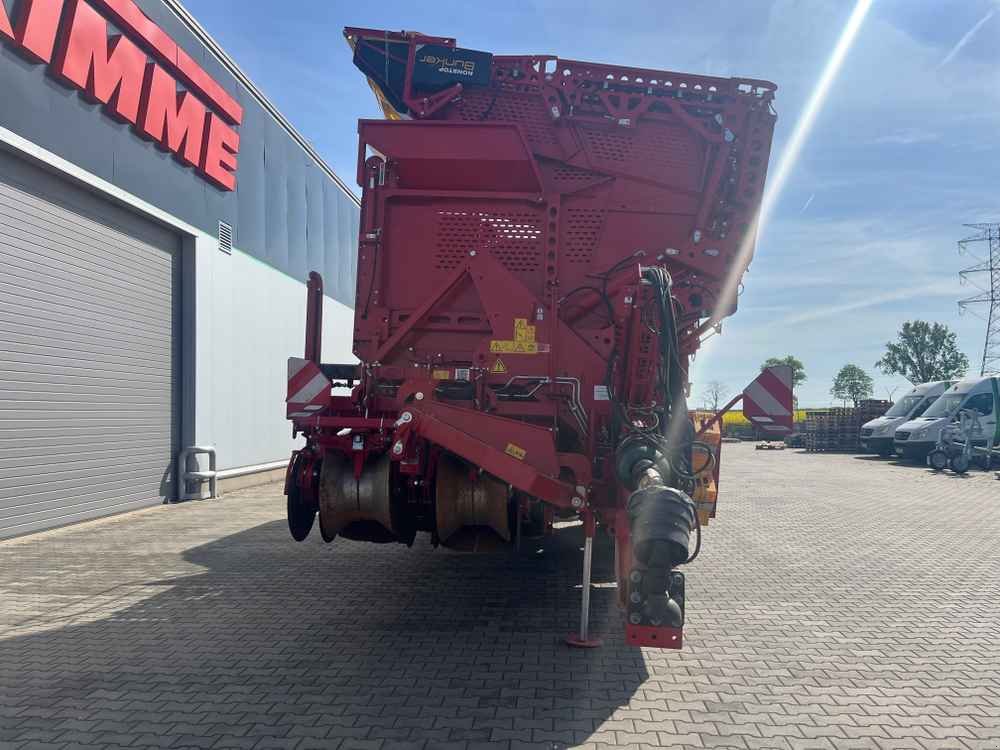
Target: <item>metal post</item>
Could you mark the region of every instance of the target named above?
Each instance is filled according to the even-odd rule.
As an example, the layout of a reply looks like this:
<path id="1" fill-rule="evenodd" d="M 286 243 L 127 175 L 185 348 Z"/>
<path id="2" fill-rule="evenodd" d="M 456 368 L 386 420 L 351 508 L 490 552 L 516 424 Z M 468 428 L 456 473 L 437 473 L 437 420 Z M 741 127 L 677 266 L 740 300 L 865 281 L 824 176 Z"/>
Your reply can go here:
<path id="1" fill-rule="evenodd" d="M 567 645 L 583 648 L 594 648 L 601 645 L 601 640 L 596 638 L 590 638 L 589 631 L 589 616 L 592 564 L 593 550 L 593 542 L 596 530 L 596 521 L 593 514 L 588 508 L 581 513 L 585 533 L 582 584 L 582 597 L 579 633 L 572 634 L 566 638 Z"/>
<path id="2" fill-rule="evenodd" d="M 582 641 L 588 640 L 589 618 L 590 596 L 593 540 L 592 536 L 586 536 L 584 544 L 583 579 L 582 582 L 582 603 L 579 634 Z"/>

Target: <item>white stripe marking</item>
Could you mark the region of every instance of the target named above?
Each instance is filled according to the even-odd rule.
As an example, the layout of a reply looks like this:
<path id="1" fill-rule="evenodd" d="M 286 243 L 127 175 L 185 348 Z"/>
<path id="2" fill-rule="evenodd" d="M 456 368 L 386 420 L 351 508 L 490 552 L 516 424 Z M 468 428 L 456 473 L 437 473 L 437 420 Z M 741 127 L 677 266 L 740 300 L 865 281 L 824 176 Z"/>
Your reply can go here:
<path id="1" fill-rule="evenodd" d="M 287 378 L 289 381 L 303 369 L 310 361 L 301 358 L 289 357 L 287 365 L 287 370 L 288 374 Z"/>
<path id="2" fill-rule="evenodd" d="M 767 414 L 778 416 L 789 416 L 790 412 L 768 391 L 764 387 L 760 382 L 756 380 L 745 389 L 744 394 L 748 397 Z"/>
<path id="3" fill-rule="evenodd" d="M 330 383 L 326 376 L 321 373 L 317 373 L 302 389 L 293 396 L 286 399 L 290 403 L 306 403 L 310 402 L 325 389 L 330 389 Z"/>

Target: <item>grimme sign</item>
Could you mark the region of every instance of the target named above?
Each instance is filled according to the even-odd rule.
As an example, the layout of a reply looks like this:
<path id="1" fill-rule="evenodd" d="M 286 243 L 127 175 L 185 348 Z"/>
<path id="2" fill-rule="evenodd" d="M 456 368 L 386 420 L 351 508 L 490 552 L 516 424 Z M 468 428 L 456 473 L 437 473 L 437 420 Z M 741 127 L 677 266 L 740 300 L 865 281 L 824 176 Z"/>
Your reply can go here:
<path id="1" fill-rule="evenodd" d="M 136 135 L 153 141 L 223 191 L 235 190 L 240 137 L 234 128 L 242 122 L 243 108 L 131 0 L 21 0 L 18 17 L 9 18 L 4 2 L 0 0 L 0 38 L 34 62 L 47 65 L 49 73 L 56 79 L 79 90 L 89 100 L 103 104 L 104 113 L 117 120 L 130 123 Z M 110 20 L 118 29 L 109 28 Z"/>

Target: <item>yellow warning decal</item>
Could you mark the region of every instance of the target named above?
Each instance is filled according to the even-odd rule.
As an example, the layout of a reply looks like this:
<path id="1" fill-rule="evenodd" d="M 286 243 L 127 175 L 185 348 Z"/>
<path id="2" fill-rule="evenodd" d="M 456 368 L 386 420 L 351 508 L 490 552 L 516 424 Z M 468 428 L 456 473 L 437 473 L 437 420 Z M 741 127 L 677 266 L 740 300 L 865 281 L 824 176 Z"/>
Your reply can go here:
<path id="1" fill-rule="evenodd" d="M 490 346 L 491 353 L 524 354 L 537 354 L 539 350 L 537 343 L 533 342 L 521 342 L 506 340 L 492 340 Z"/>
<path id="2" fill-rule="evenodd" d="M 437 380 L 446 380 L 450 379 L 450 370 L 437 369 L 432 371 L 432 379 Z"/>
<path id="3" fill-rule="evenodd" d="M 490 353 L 536 354 L 550 350 L 547 345 L 541 345 L 536 342 L 536 327 L 528 324 L 528 318 L 514 318 L 514 340 L 492 340 L 490 344 Z"/>
<path id="4" fill-rule="evenodd" d="M 507 372 L 507 368 L 501 359 L 497 357 L 496 361 L 490 371 L 495 374 L 503 374 Z"/>
<path id="5" fill-rule="evenodd" d="M 526 450 L 519 446 L 513 443 L 508 443 L 505 449 L 505 453 L 519 460 L 524 460 L 526 454 Z"/>
<path id="6" fill-rule="evenodd" d="M 514 318 L 514 340 L 520 342 L 535 342 L 535 326 L 528 325 L 528 320 L 525 318 Z"/>

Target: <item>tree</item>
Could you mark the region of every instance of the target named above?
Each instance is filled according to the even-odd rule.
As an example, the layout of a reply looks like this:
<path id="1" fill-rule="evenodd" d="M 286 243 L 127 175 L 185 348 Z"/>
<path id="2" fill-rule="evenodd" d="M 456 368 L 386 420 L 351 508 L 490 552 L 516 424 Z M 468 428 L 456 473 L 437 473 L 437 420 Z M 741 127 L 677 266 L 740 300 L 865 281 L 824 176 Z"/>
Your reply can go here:
<path id="1" fill-rule="evenodd" d="M 895 343 L 886 343 L 886 354 L 874 365 L 888 375 L 899 374 L 914 384 L 951 379 L 963 376 L 968 371 L 969 361 L 965 354 L 960 351 L 957 345 L 957 335 L 942 324 L 916 320 L 903 323 Z"/>
<path id="2" fill-rule="evenodd" d="M 845 364 L 835 378 L 831 392 L 834 397 L 841 400 L 851 400 L 856 407 L 862 399 L 873 396 L 873 379 L 863 370 L 859 366 L 852 364 Z"/>
<path id="3" fill-rule="evenodd" d="M 793 388 L 797 387 L 807 380 L 803 363 L 798 359 L 790 354 L 782 358 L 773 357 L 766 360 L 761 366 L 761 370 L 774 366 L 783 365 L 787 365 L 792 367 L 792 374 Z"/>
<path id="4" fill-rule="evenodd" d="M 703 391 L 703 396 L 706 409 L 714 412 L 718 411 L 723 400 L 728 392 L 728 386 L 724 383 L 718 380 L 714 380 L 707 383 Z"/>

